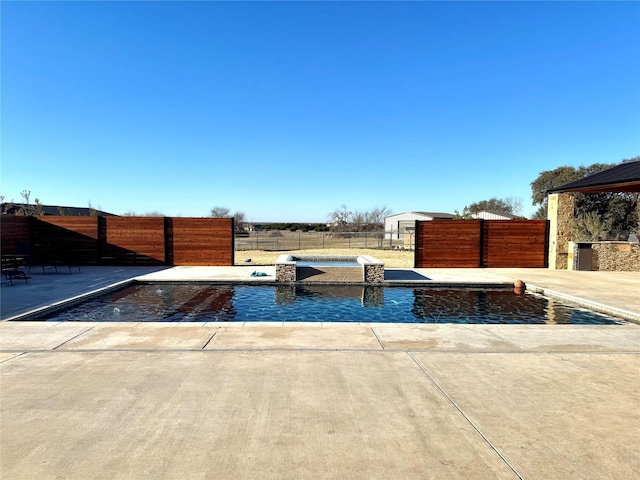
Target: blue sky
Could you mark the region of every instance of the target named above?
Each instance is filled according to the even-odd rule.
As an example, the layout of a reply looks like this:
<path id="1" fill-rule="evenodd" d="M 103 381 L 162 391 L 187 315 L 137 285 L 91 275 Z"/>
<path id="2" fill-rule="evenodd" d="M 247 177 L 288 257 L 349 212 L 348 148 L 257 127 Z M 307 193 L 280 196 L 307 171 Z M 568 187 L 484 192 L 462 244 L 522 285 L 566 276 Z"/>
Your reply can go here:
<path id="1" fill-rule="evenodd" d="M 116 214 L 158 212 L 171 216 L 208 216 L 213 206 L 244 212 L 247 221 L 325 221 L 329 213 L 345 205 L 354 211 L 385 207 L 396 213 L 409 210 L 451 212 L 490 197 L 523 199 L 523 215 L 532 215 L 530 183 L 543 171 L 566 165 L 575 166 L 617 162 L 640 154 L 640 2 L 11 2 L 1 3 L 2 51 L 1 195 L 19 202 L 22 189 L 45 204 L 97 207 Z"/>

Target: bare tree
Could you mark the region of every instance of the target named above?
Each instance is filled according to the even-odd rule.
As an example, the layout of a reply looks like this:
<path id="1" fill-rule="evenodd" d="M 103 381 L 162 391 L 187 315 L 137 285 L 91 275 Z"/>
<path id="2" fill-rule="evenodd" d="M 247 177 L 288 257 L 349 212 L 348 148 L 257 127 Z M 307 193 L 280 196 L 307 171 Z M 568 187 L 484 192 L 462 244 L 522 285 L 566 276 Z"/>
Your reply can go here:
<path id="1" fill-rule="evenodd" d="M 214 218 L 227 218 L 231 217 L 230 213 L 230 209 L 223 207 L 215 207 L 211 209 L 211 214 L 210 216 Z"/>
<path id="2" fill-rule="evenodd" d="M 122 214 L 122 216 L 129 216 L 150 217 L 166 217 L 163 213 L 155 211 L 153 211 L 141 214 L 131 211 L 127 211 Z"/>
<path id="3" fill-rule="evenodd" d="M 245 216 L 243 212 L 236 212 L 233 217 L 234 219 L 235 230 L 238 231 L 243 231 L 244 229 L 245 220 Z"/>
<path id="4" fill-rule="evenodd" d="M 241 231 L 244 229 L 245 219 L 245 214 L 242 212 L 236 212 L 232 215 L 230 209 L 225 207 L 214 207 L 211 211 L 211 217 L 216 218 L 234 218 L 235 231 Z"/>
<path id="5" fill-rule="evenodd" d="M 20 194 L 26 202 L 16 210 L 16 215 L 34 216 L 43 215 L 43 207 L 39 200 L 40 199 L 35 198 L 33 206 L 30 202 L 30 198 L 31 192 L 25 189 Z"/>
<path id="6" fill-rule="evenodd" d="M 353 222 L 353 213 L 347 209 L 346 205 L 342 205 L 340 208 L 329 214 L 329 220 L 331 224 L 331 230 L 339 232 L 346 231 L 348 230 L 348 226 Z"/>
<path id="7" fill-rule="evenodd" d="M 352 232 L 358 232 L 381 231 L 384 227 L 384 218 L 389 215 L 390 211 L 387 207 L 377 208 L 367 211 L 359 211 L 351 212 L 344 204 L 340 208 L 329 214 L 329 219 L 331 223 L 331 230 L 339 232 L 351 231 Z"/>

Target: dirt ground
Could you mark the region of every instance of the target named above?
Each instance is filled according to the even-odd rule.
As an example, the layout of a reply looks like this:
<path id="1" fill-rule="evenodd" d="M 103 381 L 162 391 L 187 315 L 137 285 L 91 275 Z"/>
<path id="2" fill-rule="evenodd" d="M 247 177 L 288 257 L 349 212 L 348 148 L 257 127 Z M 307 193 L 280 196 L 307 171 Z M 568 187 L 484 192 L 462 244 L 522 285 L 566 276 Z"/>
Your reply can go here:
<path id="1" fill-rule="evenodd" d="M 302 250 L 280 251 L 263 251 L 259 250 L 235 251 L 235 265 L 246 265 L 245 259 L 251 259 L 250 265 L 274 265 L 278 257 L 283 254 L 304 255 L 367 255 L 376 258 L 384 263 L 385 267 L 402 268 L 412 268 L 414 264 L 414 251 L 401 250 L 368 249 L 362 248 L 354 248 L 350 249 L 322 249 Z"/>

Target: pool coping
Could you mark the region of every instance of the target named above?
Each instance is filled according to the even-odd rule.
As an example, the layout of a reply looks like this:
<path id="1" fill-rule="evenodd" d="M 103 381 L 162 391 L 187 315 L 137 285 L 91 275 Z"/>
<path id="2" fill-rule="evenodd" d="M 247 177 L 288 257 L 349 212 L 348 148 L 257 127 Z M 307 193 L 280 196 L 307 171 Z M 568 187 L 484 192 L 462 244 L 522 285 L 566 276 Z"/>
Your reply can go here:
<path id="1" fill-rule="evenodd" d="M 574 305 L 588 309 L 598 313 L 614 316 L 635 324 L 640 324 L 640 313 L 638 313 L 627 310 L 609 306 L 601 303 L 588 300 L 578 297 L 559 292 L 554 290 L 533 285 L 528 285 L 526 290 L 540 294 L 546 297 L 558 299 Z"/>

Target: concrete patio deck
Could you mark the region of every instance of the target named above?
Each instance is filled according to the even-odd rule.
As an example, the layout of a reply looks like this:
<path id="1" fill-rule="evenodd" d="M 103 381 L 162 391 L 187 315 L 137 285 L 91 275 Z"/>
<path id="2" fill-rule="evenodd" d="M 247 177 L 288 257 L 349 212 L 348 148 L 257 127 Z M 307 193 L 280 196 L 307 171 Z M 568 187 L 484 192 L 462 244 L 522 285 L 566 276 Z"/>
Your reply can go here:
<path id="1" fill-rule="evenodd" d="M 359 479 L 634 478 L 640 470 L 640 325 L 583 326 L 549 325 L 253 324 L 76 323 L 0 321 L 0 478 L 276 479 L 311 478 Z M 388 270 L 388 282 L 408 282 L 428 279 L 434 283 L 509 283 L 518 278 L 544 291 L 640 316 L 640 274 L 633 272 L 562 272 L 529 269 L 435 270 Z M 250 280 L 251 267 L 181 267 L 169 269 L 92 268 L 74 275 L 34 275 L 29 284 L 2 287 L 2 319 L 133 277 L 160 280 Z"/>

